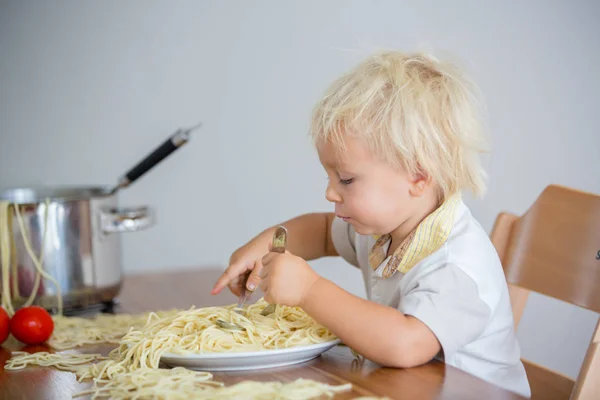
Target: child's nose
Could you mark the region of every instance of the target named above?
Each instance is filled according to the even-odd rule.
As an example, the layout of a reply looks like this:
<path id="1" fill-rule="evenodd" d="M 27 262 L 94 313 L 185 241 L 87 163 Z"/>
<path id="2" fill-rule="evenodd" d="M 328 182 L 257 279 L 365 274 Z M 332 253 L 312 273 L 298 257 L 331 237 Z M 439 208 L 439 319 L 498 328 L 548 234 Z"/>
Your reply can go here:
<path id="1" fill-rule="evenodd" d="M 328 184 L 325 195 L 326 199 L 331 202 L 336 203 L 341 203 L 341 196 L 332 188 L 331 184 Z"/>

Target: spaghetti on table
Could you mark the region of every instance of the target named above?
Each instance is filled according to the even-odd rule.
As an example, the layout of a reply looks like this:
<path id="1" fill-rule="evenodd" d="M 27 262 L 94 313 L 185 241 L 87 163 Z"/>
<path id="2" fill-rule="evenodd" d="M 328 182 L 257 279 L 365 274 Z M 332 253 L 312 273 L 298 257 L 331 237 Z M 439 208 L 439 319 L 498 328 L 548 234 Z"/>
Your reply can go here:
<path id="1" fill-rule="evenodd" d="M 12 316 L 15 312 L 10 291 L 10 272 L 17 274 L 12 233 L 13 211 L 18 222 L 25 247 L 37 270 L 34 290 L 25 304 L 32 304 L 41 278 L 46 278 L 55 284 L 59 301 L 58 315 L 52 316 L 56 327 L 48 343 L 55 351 L 67 350 L 87 345 L 110 343 L 118 345 L 106 358 L 99 354 L 61 353 L 40 352 L 36 353 L 13 352 L 4 369 L 14 371 L 30 366 L 51 367 L 75 373 L 80 381 L 91 378 L 95 381 L 91 389 L 77 395 L 90 395 L 94 398 L 129 399 L 157 398 L 208 399 L 247 397 L 250 392 L 255 398 L 292 399 L 308 399 L 326 396 L 331 397 L 339 392 L 351 390 L 351 384 L 333 386 L 311 380 L 301 379 L 289 383 L 245 381 L 228 387 L 214 380 L 211 373 L 193 371 L 182 368 L 164 369 L 159 368 L 160 357 L 166 353 L 191 354 L 223 352 L 258 351 L 303 346 L 337 339 L 330 331 L 318 324 L 300 308 L 281 306 L 270 316 L 261 316 L 260 311 L 268 304 L 262 299 L 248 307 L 245 316 L 235 312 L 234 305 L 222 307 L 209 307 L 153 312 L 136 315 L 121 314 L 113 315 L 100 315 L 92 319 L 62 316 L 61 290 L 56 280 L 43 270 L 43 252 L 37 257 L 28 237 L 19 206 L 0 200 L 0 242 L 2 281 L 2 305 Z M 234 332 L 221 329 L 216 324 L 217 318 L 241 325 L 246 331 Z M 13 280 L 13 296 L 19 296 L 17 286 Z M 43 238 L 46 237 L 47 217 L 46 213 Z"/>

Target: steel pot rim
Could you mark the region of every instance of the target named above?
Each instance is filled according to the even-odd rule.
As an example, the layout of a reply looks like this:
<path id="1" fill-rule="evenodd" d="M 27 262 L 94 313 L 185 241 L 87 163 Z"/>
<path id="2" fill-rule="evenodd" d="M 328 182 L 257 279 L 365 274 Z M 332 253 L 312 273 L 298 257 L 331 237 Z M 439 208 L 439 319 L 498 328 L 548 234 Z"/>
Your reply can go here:
<path id="1" fill-rule="evenodd" d="M 88 200 L 92 198 L 105 197 L 112 196 L 110 186 L 90 185 L 39 185 L 35 186 L 4 188 L 0 189 L 0 200 L 6 200 L 12 203 L 21 205 L 43 203 L 47 198 L 51 201 L 77 201 Z"/>

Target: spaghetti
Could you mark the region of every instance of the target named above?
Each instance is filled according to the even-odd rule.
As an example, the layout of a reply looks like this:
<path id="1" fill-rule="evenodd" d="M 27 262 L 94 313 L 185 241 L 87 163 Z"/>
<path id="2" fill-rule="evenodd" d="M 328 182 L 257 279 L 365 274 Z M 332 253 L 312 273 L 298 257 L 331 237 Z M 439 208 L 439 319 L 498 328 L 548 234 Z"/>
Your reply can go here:
<path id="1" fill-rule="evenodd" d="M 260 311 L 268 304 L 262 299 L 248 307 L 246 317 L 236 313 L 233 305 L 225 307 L 209 307 L 180 311 L 162 318 L 153 313 L 149 314 L 147 323 L 142 329 L 131 329 L 121 340 L 119 346 L 108 354 L 110 358 L 94 376 L 101 379 L 112 379 L 121 374 L 141 369 L 158 369 L 161 357 L 166 353 L 183 354 L 193 354 L 250 351 L 255 351 L 302 346 L 334 340 L 335 336 L 325 328 L 317 323 L 299 308 L 282 306 L 273 314 L 267 317 L 260 315 Z M 244 332 L 222 330 L 216 324 L 216 319 L 225 319 L 245 327 Z"/>
<path id="2" fill-rule="evenodd" d="M 352 384 L 347 384 L 334 386 L 308 379 L 298 379 L 290 383 L 245 381 L 226 387 L 222 382 L 214 381 L 211 373 L 188 370 L 182 367 L 176 367 L 172 369 L 161 369 L 143 368 L 118 374 L 109 379 L 95 379 L 91 389 L 77 393 L 73 397 L 91 395 L 92 399 L 108 398 L 113 399 L 191 399 L 196 400 L 215 399 L 307 399 L 332 397 L 337 393 L 352 390 Z M 73 372 L 79 377 L 79 381 L 101 375 L 107 361 L 89 365 L 86 364 L 105 359 L 98 354 L 61 354 L 39 353 L 30 354 L 16 351 L 13 358 L 6 365 L 5 370 L 20 370 L 30 365 L 53 366 L 60 370 Z"/>
<path id="3" fill-rule="evenodd" d="M 0 201 L 0 249 L 2 276 L 2 291 L 1 295 L 2 301 L 2 306 L 11 317 L 15 311 L 12 303 L 9 278 L 11 261 L 11 239 L 12 235 L 11 226 L 11 220 L 9 215 L 10 209 L 9 210 L 10 203 L 5 201 Z"/>
<path id="4" fill-rule="evenodd" d="M 122 337 L 126 335 L 131 328 L 138 329 L 143 327 L 151 314 L 158 318 L 175 313 L 177 310 L 153 313 L 131 314 L 100 314 L 93 318 L 88 318 L 57 316 L 53 317 L 55 327 L 52 336 L 47 342 L 53 349 L 60 350 L 64 350 L 71 349 L 88 345 L 111 344 L 119 344 Z"/>
<path id="5" fill-rule="evenodd" d="M 153 370 L 149 371 L 141 370 L 120 375 L 110 382 L 104 385 L 95 385 L 91 390 L 80 394 L 92 394 L 92 398 L 130 399 L 132 388 L 135 392 L 138 399 L 179 399 L 210 400 L 233 399 L 299 399 L 330 398 L 339 393 L 351 390 L 352 384 L 334 386 L 307 379 L 298 379 L 289 383 L 245 381 L 226 387 L 220 383 L 213 381 L 210 374 L 191 371 L 179 367 L 172 370 Z M 156 385 L 157 380 L 161 382 L 160 388 Z"/>
<path id="6" fill-rule="evenodd" d="M 245 381 L 226 387 L 221 382 L 215 381 L 211 373 L 194 371 L 179 367 L 171 369 L 158 369 L 144 368 L 116 375 L 110 379 L 95 379 L 92 388 L 75 394 L 74 397 L 90 395 L 92 399 L 108 398 L 113 399 L 192 399 L 196 400 L 215 399 L 307 399 L 332 397 L 337 393 L 349 391 L 353 388 L 350 383 L 335 386 L 307 379 L 300 379 L 287 383 L 275 381 L 267 382 Z M 97 354 L 85 354 L 13 353 L 17 356 L 11 360 L 4 369 L 11 370 L 22 369 L 29 365 L 53 366 L 64 371 L 74 372 L 82 379 L 92 377 L 105 363 L 86 365 L 84 364 L 104 358 Z"/>
<path id="7" fill-rule="evenodd" d="M 113 344 L 118 345 L 107 357 L 97 354 L 35 352 L 31 354 L 24 352 L 14 352 L 4 367 L 7 371 L 21 370 L 30 366 L 51 367 L 76 374 L 78 380 L 93 379 L 92 388 L 78 395 L 91 395 L 93 399 L 107 398 L 116 399 L 226 399 L 235 398 L 254 399 L 306 399 L 332 397 L 337 393 L 350 390 L 351 384 L 333 386 L 311 380 L 301 379 L 288 383 L 245 381 L 226 387 L 220 382 L 215 381 L 210 373 L 193 371 L 180 367 L 169 369 L 159 369 L 160 358 L 166 353 L 185 354 L 260 351 L 310 345 L 337 339 L 332 333 L 299 308 L 282 306 L 269 316 L 259 315 L 267 303 L 262 299 L 246 308 L 243 315 L 236 312 L 234 305 L 222 307 L 208 307 L 145 313 L 137 315 L 100 315 L 93 319 L 87 318 L 66 317 L 62 315 L 62 298 L 59 283 L 43 269 L 43 252 L 48 216 L 48 201 L 46 201 L 43 238 L 39 257 L 35 253 L 19 206 L 0 200 L 0 262 L 2 282 L 1 304 L 12 316 L 15 311 L 12 298 L 19 298 L 17 275 L 17 256 L 12 232 L 13 212 L 19 227 L 25 248 L 36 269 L 34 289 L 24 304 L 33 304 L 42 277 L 55 284 L 58 303 L 58 315 L 52 316 L 56 326 L 48 343 L 55 350 L 66 350 L 93 344 Z M 221 328 L 215 323 L 219 319 L 239 325 L 244 331 L 229 331 Z"/>
<path id="8" fill-rule="evenodd" d="M 298 380 L 290 383 L 245 381 L 225 388 L 222 383 L 214 381 L 208 372 L 196 372 L 179 367 L 171 369 L 160 369 L 159 364 L 161 355 L 167 352 L 183 354 L 207 352 L 240 351 L 252 350 L 257 351 L 307 345 L 336 339 L 331 333 L 298 308 L 282 306 L 272 315 L 266 317 L 259 314 L 267 303 L 262 299 L 246 309 L 245 315 L 238 314 L 233 305 L 222 307 L 191 308 L 187 310 L 143 314 L 136 316 L 100 316 L 95 319 L 57 317 L 56 333 L 50 341 L 51 345 L 64 348 L 102 341 L 117 341 L 117 333 L 110 335 L 108 330 L 97 329 L 116 325 L 110 321 L 120 320 L 122 330 L 129 324 L 129 331 L 119 340 L 119 346 L 104 357 L 98 354 L 73 354 L 69 353 L 53 354 L 46 352 L 33 353 L 15 352 L 5 366 L 5 370 L 18 370 L 34 365 L 54 368 L 75 373 L 80 381 L 92 378 L 94 383 L 91 389 L 78 395 L 91 395 L 93 399 L 107 398 L 116 399 L 148 398 L 167 399 L 224 399 L 228 398 L 263 399 L 305 399 L 331 397 L 336 393 L 352 389 L 351 384 L 334 386 L 310 380 Z M 242 332 L 221 330 L 216 324 L 216 319 L 223 319 L 243 326 L 246 330 Z"/>
<path id="9" fill-rule="evenodd" d="M 79 376 L 89 374 L 90 364 L 102 360 L 108 359 L 100 354 L 89 354 L 69 353 L 57 354 L 46 352 L 26 353 L 28 352 L 12 352 L 12 357 L 7 362 L 4 368 L 6 370 L 19 370 L 24 369 L 29 366 L 53 367 L 60 370 L 65 371 L 72 372 Z"/>
<path id="10" fill-rule="evenodd" d="M 2 306 L 10 316 L 14 315 L 15 311 L 12 297 L 20 298 L 18 281 L 17 260 L 16 250 L 12 232 L 13 213 L 11 209 L 11 203 L 0 199 L 0 265 L 2 273 Z M 42 243 L 40 247 L 40 256 L 36 256 L 30 240 L 28 230 L 25 224 L 19 205 L 12 205 L 19 227 L 24 246 L 34 265 L 36 270 L 34 285 L 28 299 L 24 302 L 24 306 L 30 306 L 34 302 L 42 277 L 52 282 L 56 288 L 57 298 L 58 314 L 61 315 L 63 310 L 62 296 L 60 286 L 57 280 L 49 274 L 43 268 L 43 262 L 44 244 L 46 239 L 49 203 L 49 199 L 46 199 L 44 210 L 44 227 L 42 237 Z M 12 269 L 12 291 L 10 277 L 11 267 Z"/>

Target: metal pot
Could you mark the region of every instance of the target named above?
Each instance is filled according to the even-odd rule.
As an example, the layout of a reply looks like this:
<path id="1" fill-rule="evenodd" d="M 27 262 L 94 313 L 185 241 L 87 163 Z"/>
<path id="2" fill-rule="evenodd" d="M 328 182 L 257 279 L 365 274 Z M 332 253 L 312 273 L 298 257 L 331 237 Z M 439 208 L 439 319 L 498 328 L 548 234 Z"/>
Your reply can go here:
<path id="1" fill-rule="evenodd" d="M 43 270 L 57 281 L 65 310 L 85 308 L 103 302 L 110 302 L 119 294 L 123 279 L 122 254 L 120 233 L 137 231 L 149 227 L 154 221 L 147 206 L 122 208 L 118 206 L 117 192 L 139 178 L 177 149 L 188 142 L 190 133 L 202 125 L 198 124 L 191 128 L 179 129 L 151 153 L 122 176 L 114 187 L 49 187 L 8 189 L 0 192 L 0 199 L 12 203 L 12 222 L 9 227 L 13 242 L 9 279 L 12 301 L 15 308 L 22 306 L 33 291 L 38 271 L 26 248 L 25 242 L 14 208 L 20 211 L 28 240 L 37 258 L 43 250 Z M 51 279 L 42 278 L 33 303 L 51 310 L 58 307 L 58 289 Z"/>
<path id="2" fill-rule="evenodd" d="M 27 237 L 36 256 L 43 250 L 43 269 L 58 281 L 65 310 L 79 308 L 110 301 L 116 297 L 120 290 L 123 278 L 122 253 L 120 233 L 137 231 L 151 226 L 153 219 L 147 206 L 119 208 L 116 194 L 111 194 L 111 188 L 99 187 L 46 187 L 42 188 L 13 189 L 0 193 L 0 198 L 9 201 L 21 211 Z M 33 291 L 37 269 L 26 248 L 20 225 L 13 210 L 11 229 L 15 248 L 18 294 L 13 291 L 13 304 L 19 308 Z M 50 279 L 42 278 L 34 303 L 51 310 L 57 307 L 57 289 Z"/>

